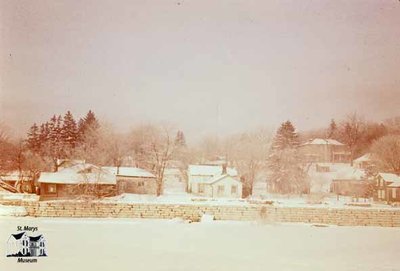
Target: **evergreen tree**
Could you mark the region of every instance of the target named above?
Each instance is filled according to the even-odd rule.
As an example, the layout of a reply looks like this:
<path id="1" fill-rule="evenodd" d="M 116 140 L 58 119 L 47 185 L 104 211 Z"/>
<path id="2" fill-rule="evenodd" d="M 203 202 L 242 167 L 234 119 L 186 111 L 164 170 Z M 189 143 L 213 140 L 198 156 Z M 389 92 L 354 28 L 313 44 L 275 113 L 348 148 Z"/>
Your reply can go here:
<path id="1" fill-rule="evenodd" d="M 285 121 L 287 122 L 282 123 L 278 130 L 273 142 L 272 147 L 274 149 L 279 150 L 283 150 L 289 148 L 296 148 L 299 144 L 298 134 L 296 132 L 294 127 L 290 121 Z"/>
<path id="2" fill-rule="evenodd" d="M 63 124 L 60 132 L 61 136 L 61 140 L 65 148 L 69 149 L 73 149 L 76 146 L 78 134 L 76 121 L 75 121 L 71 112 L 67 110 L 67 112 L 64 116 L 63 120 Z"/>
<path id="3" fill-rule="evenodd" d="M 86 127 L 90 127 L 95 129 L 99 127 L 99 125 L 94 113 L 90 110 L 89 111 L 85 117 L 84 119 L 84 123 Z"/>
<path id="4" fill-rule="evenodd" d="M 298 136 L 293 125 L 290 121 L 288 121 L 281 124 L 273 141 L 268 162 L 268 167 L 270 172 L 269 177 L 269 185 L 271 192 L 285 193 L 300 193 L 308 191 L 308 186 L 306 182 L 306 175 L 303 168 L 302 160 L 298 151 L 297 150 L 299 143 Z"/>
<path id="5" fill-rule="evenodd" d="M 47 122 L 42 124 L 41 124 L 40 128 L 40 132 L 39 139 L 40 137 L 41 148 L 48 143 L 49 139 L 50 130 L 49 129 L 49 123 Z"/>
<path id="6" fill-rule="evenodd" d="M 39 128 L 35 122 L 31 127 L 28 133 L 27 140 L 26 139 L 28 149 L 34 152 L 38 152 L 40 149 L 40 145 L 41 147 Z"/>
<path id="7" fill-rule="evenodd" d="M 54 116 L 50 119 L 48 126 L 49 132 L 49 141 L 51 144 L 55 144 L 57 141 L 57 136 L 58 138 L 56 126 L 57 124 L 57 119 L 56 115 L 52 115 Z"/>
<path id="8" fill-rule="evenodd" d="M 175 139 L 175 145 L 181 147 L 186 147 L 186 140 L 183 132 L 182 131 L 178 131 Z"/>
<path id="9" fill-rule="evenodd" d="M 100 126 L 96 117 L 93 111 L 89 110 L 89 111 L 84 118 L 81 118 L 78 123 L 78 137 L 79 141 L 83 141 L 86 133 L 97 130 Z"/>
<path id="10" fill-rule="evenodd" d="M 334 119 L 331 119 L 331 122 L 328 129 L 327 134 L 327 138 L 336 139 L 337 137 L 338 128 L 336 123 Z"/>

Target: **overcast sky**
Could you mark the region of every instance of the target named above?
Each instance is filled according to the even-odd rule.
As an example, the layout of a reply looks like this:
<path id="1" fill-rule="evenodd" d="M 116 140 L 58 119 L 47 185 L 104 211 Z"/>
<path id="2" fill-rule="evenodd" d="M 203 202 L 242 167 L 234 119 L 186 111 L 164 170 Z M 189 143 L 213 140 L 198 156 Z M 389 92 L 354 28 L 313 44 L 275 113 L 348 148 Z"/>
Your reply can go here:
<path id="1" fill-rule="evenodd" d="M 125 132 L 134 124 L 150 121 L 171 121 L 189 136 L 196 137 L 210 133 L 227 134 L 263 126 L 276 127 L 280 122 L 289 119 L 301 130 L 328 125 L 331 118 L 338 118 L 355 111 L 370 119 L 379 120 L 400 114 L 400 2 L 396 0 L 293 1 L 241 0 L 165 0 L 153 1 L 137 0 L 115 1 L 96 0 L 90 1 L 36 1 L 0 0 L 1 23 L 0 66 L 1 70 L 0 119 L 13 127 L 14 131 L 23 132 L 34 122 L 42 122 L 54 114 L 61 114 L 70 109 L 77 118 L 92 108 L 98 116 Z"/>

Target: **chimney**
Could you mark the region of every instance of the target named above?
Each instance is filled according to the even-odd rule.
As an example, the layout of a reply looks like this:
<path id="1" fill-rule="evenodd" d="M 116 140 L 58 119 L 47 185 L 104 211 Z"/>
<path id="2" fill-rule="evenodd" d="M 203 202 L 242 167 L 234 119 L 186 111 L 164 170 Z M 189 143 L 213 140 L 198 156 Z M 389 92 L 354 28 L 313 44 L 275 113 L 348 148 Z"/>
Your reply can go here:
<path id="1" fill-rule="evenodd" d="M 227 174 L 227 165 L 225 162 L 222 166 L 222 175 L 223 175 Z"/>

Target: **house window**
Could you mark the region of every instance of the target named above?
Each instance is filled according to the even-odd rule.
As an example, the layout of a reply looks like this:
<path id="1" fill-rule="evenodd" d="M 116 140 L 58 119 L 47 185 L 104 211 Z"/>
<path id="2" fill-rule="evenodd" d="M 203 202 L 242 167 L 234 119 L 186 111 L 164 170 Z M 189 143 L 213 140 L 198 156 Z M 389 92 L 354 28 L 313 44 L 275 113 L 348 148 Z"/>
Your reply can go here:
<path id="1" fill-rule="evenodd" d="M 56 184 L 47 184 L 47 193 L 56 193 Z"/>
<path id="2" fill-rule="evenodd" d="M 204 184 L 198 184 L 198 193 L 204 193 L 205 187 L 204 189 Z"/>
<path id="3" fill-rule="evenodd" d="M 217 189 L 219 195 L 225 194 L 224 193 L 224 186 L 223 185 L 219 185 L 218 187 L 218 191 Z"/>
<path id="4" fill-rule="evenodd" d="M 237 186 L 235 185 L 231 187 L 231 194 L 237 194 Z"/>
<path id="5" fill-rule="evenodd" d="M 330 168 L 331 167 L 327 166 L 316 165 L 316 171 L 319 172 L 330 172 Z"/>
<path id="6" fill-rule="evenodd" d="M 144 186 L 144 182 L 142 181 L 140 181 L 137 183 L 138 187 L 143 187 Z"/>
<path id="7" fill-rule="evenodd" d="M 396 197 L 396 188 L 393 188 L 392 191 L 392 198 L 395 199 Z"/>

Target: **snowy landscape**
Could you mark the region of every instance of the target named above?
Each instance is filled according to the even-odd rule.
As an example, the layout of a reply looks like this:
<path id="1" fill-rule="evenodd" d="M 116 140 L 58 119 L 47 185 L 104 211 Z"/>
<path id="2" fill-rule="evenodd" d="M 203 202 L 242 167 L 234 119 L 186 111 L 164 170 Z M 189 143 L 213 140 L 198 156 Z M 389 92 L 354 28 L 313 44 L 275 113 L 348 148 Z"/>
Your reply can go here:
<path id="1" fill-rule="evenodd" d="M 77 1 L 63 0 L 0 0 L 0 270 L 60 271 L 65 270 L 160 270 L 291 270 L 364 270 L 400 271 L 400 50 L 400 1 L 352 0 L 217 0 L 116 0 Z"/>
<path id="2" fill-rule="evenodd" d="M 37 264 L 27 266 L 16 263 L 14 259 L 2 259 L 1 267 L 7 270 L 36 270 L 40 271 L 63 270 L 109 270 L 118 266 L 119 270 L 202 270 L 317 270 L 345 270 L 386 271 L 399 269 L 398 244 L 400 240 L 400 228 L 348 227 L 319 227 L 303 224 L 259 224 L 255 222 L 205 222 L 188 224 L 181 220 L 67 219 L 21 218 L 0 219 L 0 237 L 5 237 L 14 230 L 15 224 L 36 225 L 48 240 L 48 257 Z M 4 246 L 0 246 L 0 254 L 5 255 Z"/>

